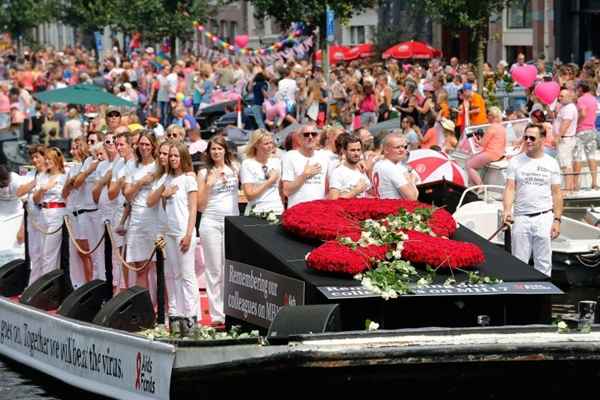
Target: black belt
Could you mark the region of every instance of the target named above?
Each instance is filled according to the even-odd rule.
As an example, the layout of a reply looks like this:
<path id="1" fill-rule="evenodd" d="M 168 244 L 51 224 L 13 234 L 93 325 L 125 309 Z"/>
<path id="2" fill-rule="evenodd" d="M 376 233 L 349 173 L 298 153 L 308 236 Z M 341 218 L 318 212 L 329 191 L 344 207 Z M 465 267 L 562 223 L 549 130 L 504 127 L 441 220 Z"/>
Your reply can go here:
<path id="1" fill-rule="evenodd" d="M 552 211 L 552 209 L 548 209 L 550 210 L 547 210 L 535 213 L 527 214 L 523 214 L 523 216 L 529 217 L 533 217 L 541 215 Z"/>
<path id="2" fill-rule="evenodd" d="M 94 212 L 98 210 L 96 209 L 83 209 L 79 210 L 73 211 L 73 215 L 76 216 L 86 213 L 90 212 Z"/>

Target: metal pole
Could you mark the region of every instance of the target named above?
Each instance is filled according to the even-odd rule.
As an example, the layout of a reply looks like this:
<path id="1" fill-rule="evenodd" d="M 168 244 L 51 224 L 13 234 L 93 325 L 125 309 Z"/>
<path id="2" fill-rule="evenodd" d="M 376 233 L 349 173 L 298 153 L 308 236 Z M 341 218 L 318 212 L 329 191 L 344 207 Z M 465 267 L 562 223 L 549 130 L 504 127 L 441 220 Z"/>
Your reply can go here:
<path id="1" fill-rule="evenodd" d="M 105 266 L 105 270 L 106 284 L 109 289 L 111 294 L 113 293 L 113 274 L 112 251 L 112 245 L 108 231 L 109 227 L 106 223 L 105 225 L 104 240 L 104 250 Z"/>
<path id="2" fill-rule="evenodd" d="M 156 255 L 157 259 L 156 267 L 157 279 L 157 320 L 158 324 L 165 324 L 165 287 L 164 264 L 164 256 L 162 250 L 157 249 Z"/>
<path id="3" fill-rule="evenodd" d="M 70 275 L 70 265 L 69 242 L 70 238 L 68 232 L 65 221 L 63 221 L 61 232 L 62 237 L 61 244 L 61 264 L 60 262 L 61 267 L 64 271 L 65 285 L 66 292 L 69 293 L 73 291 L 72 281 Z"/>

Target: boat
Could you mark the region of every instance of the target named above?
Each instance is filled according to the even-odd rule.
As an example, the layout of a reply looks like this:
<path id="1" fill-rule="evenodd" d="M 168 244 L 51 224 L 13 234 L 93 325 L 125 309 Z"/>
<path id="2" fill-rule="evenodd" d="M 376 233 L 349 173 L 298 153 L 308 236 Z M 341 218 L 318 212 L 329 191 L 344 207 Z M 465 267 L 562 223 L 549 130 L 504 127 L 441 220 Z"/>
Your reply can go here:
<path id="1" fill-rule="evenodd" d="M 316 390 L 333 389 L 338 393 L 352 393 L 374 383 L 404 389 L 430 388 L 428 392 L 446 393 L 460 387 L 493 392 L 507 388 L 496 383 L 500 374 L 513 382 L 529 382 L 534 375 L 553 380 L 568 372 L 591 379 L 600 372 L 600 328 L 586 315 L 577 321 L 592 333 L 582 334 L 579 325 L 567 333 L 559 333 L 557 326 L 551 324 L 550 297 L 563 293 L 533 269 L 524 268 L 521 262 L 507 255 L 501 267 L 490 265 L 501 252 L 463 227 L 459 229 L 461 235 L 482 245 L 489 261 L 488 269 L 518 271 L 519 279 L 487 286 L 465 283 L 455 289 L 438 283 L 421 287 L 417 293 L 388 301 L 364 288 L 353 278 L 323 277 L 306 270 L 303 255 L 315 244 L 301 242 L 280 231 L 282 227 L 254 217 L 227 217 L 226 222 L 226 243 L 244 244 L 239 246 L 226 245 L 228 279 L 225 284 L 227 325 L 238 323 L 259 330 L 260 336 L 219 337 L 203 340 L 159 336 L 155 331 L 125 330 L 66 316 L 64 310 L 66 298 L 57 310 L 23 303 L 36 282 L 19 295 L 0 297 L 0 354 L 75 387 L 117 399 L 166 399 L 257 387 L 261 390 L 292 390 L 313 395 Z M 112 307 L 141 320 L 131 303 L 113 304 L 117 296 L 102 306 L 99 314 Z M 253 314 L 253 303 L 260 309 L 265 303 L 268 312 Z M 365 314 L 381 324 L 380 330 L 373 321 L 365 327 Z M 534 385 L 537 393 L 543 393 L 550 388 Z M 319 386 L 302 384 L 319 380 Z M 56 281 L 46 277 L 49 287 Z M 158 271 L 162 261 L 158 256 Z"/>
<path id="2" fill-rule="evenodd" d="M 561 284 L 565 283 L 572 286 L 597 286 L 600 281 L 600 228 L 563 215 L 561 225 L 561 235 L 552 241 L 552 280 Z M 502 226 L 502 194 L 505 187 L 496 185 L 482 185 L 468 188 L 463 193 L 453 215 L 456 221 L 486 239 L 499 246 L 504 246 L 506 237 L 506 231 L 499 230 Z M 478 192 L 482 192 L 474 202 L 472 195 Z"/>

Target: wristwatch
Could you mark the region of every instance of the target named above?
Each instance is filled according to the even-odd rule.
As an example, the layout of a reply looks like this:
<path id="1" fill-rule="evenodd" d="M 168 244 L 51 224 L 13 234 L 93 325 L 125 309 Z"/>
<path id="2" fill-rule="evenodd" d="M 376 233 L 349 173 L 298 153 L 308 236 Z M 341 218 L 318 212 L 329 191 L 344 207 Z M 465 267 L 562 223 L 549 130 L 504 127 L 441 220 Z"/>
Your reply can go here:
<path id="1" fill-rule="evenodd" d="M 561 218 L 559 217 L 555 217 L 554 220 L 555 221 L 559 223 L 561 223 Z"/>

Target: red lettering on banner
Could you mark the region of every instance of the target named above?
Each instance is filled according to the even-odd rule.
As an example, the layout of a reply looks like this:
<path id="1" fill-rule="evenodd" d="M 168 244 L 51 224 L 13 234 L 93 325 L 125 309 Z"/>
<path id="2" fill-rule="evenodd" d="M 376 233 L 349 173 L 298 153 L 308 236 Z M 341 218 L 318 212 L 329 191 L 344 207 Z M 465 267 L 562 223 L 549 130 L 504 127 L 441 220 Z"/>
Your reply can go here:
<path id="1" fill-rule="evenodd" d="M 138 390 L 141 388 L 141 375 L 142 361 L 142 357 L 140 352 L 137 353 L 136 364 L 136 372 L 135 389 Z"/>

